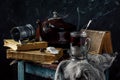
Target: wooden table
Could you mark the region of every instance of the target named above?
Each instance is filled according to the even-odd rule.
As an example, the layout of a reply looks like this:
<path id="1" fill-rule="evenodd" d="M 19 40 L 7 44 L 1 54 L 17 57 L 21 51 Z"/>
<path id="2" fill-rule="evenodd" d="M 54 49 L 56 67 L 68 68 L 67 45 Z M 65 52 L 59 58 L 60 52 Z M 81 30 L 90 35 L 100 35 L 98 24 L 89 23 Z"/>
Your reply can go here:
<path id="1" fill-rule="evenodd" d="M 17 51 L 9 49 L 7 51 L 7 59 L 14 59 L 18 61 L 18 80 L 25 80 L 25 73 L 28 73 L 39 76 L 46 78 L 49 78 L 53 80 L 54 79 L 55 71 L 57 67 L 57 64 L 53 63 L 58 60 L 62 57 L 63 53 L 63 50 L 60 48 L 56 48 L 59 50 L 59 54 L 55 54 L 40 52 L 39 50 L 35 50 L 34 52 L 34 50 L 30 51 Z"/>
<path id="2" fill-rule="evenodd" d="M 34 63 L 30 61 L 31 62 L 23 60 L 18 60 L 18 80 L 25 80 L 25 73 L 27 73 L 42 77 L 47 78 L 51 78 L 49 79 L 54 80 L 54 78 L 56 70 L 58 64 L 42 64 Z M 106 70 L 105 74 L 106 76 L 106 80 L 109 80 L 109 70 Z"/>
<path id="3" fill-rule="evenodd" d="M 57 66 L 57 64 L 47 65 L 41 65 L 27 62 L 21 60 L 19 61 L 18 62 L 18 80 L 25 80 L 25 73 L 27 73 L 42 77 L 46 78 L 50 78 L 50 79 L 54 80 L 54 77 Z"/>
<path id="4" fill-rule="evenodd" d="M 47 78 L 51 78 L 49 79 L 54 80 L 55 72 L 56 72 L 57 64 L 48 65 L 50 64 L 46 65 L 40 65 L 26 62 L 22 61 L 18 61 L 18 80 L 25 80 L 25 73 L 27 73 L 42 77 Z M 105 71 L 106 79 L 107 80 L 109 80 L 109 69 Z"/>

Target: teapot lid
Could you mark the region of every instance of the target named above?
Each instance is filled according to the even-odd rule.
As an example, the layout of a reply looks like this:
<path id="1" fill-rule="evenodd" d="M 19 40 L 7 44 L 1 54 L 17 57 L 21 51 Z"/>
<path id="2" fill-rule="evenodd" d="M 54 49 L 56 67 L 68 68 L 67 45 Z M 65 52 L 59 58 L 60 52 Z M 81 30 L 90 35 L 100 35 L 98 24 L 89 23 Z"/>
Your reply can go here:
<path id="1" fill-rule="evenodd" d="M 48 22 L 50 20 L 57 19 L 61 19 L 61 17 L 59 17 L 57 12 L 55 10 L 53 13 L 53 17 L 48 19 Z"/>

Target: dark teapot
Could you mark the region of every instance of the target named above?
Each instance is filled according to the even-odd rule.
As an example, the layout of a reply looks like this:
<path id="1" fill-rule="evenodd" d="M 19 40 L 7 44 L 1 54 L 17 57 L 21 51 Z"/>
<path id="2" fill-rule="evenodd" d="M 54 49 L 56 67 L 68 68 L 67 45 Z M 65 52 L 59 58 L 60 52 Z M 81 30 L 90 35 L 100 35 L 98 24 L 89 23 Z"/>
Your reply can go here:
<path id="1" fill-rule="evenodd" d="M 69 47 L 70 41 L 70 32 L 74 31 L 76 30 L 76 26 L 72 24 L 65 22 L 64 21 L 61 17 L 58 16 L 57 12 L 53 12 L 53 17 L 48 19 L 43 22 L 42 22 L 39 20 L 37 20 L 38 28 L 37 26 L 36 35 L 36 40 L 41 41 L 41 40 L 43 41 L 47 41 L 49 46 L 62 47 Z"/>

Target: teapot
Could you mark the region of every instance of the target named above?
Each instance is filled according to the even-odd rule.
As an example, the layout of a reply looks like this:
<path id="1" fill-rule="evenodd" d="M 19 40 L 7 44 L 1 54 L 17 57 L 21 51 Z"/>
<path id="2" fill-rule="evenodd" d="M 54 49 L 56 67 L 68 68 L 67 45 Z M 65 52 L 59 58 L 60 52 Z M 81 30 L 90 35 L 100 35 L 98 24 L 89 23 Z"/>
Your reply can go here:
<path id="1" fill-rule="evenodd" d="M 53 17 L 46 20 L 42 22 L 39 20 L 37 20 L 37 26 L 38 24 L 36 31 L 36 40 L 38 41 L 42 41 L 40 40 L 45 41 L 47 41 L 49 46 L 62 47 L 66 48 L 69 47 L 70 39 L 70 32 L 71 32 L 76 30 L 76 26 L 70 23 L 65 22 L 61 17 L 59 17 L 57 12 L 53 12 Z"/>

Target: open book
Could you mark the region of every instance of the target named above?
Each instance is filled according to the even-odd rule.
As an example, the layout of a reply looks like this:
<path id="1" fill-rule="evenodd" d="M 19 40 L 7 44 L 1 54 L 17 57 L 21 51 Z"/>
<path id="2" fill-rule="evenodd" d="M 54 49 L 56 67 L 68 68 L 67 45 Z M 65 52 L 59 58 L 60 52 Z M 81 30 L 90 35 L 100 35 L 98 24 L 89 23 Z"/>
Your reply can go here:
<path id="1" fill-rule="evenodd" d="M 4 42 L 4 46 L 8 47 L 14 50 L 20 50 L 18 51 L 22 50 L 20 51 L 25 50 L 34 50 L 42 48 L 46 48 L 48 45 L 48 43 L 44 41 L 38 42 L 29 42 L 25 44 L 22 44 L 12 39 L 5 39 Z"/>
<path id="2" fill-rule="evenodd" d="M 88 36 L 91 40 L 90 44 L 91 46 L 89 52 L 92 53 L 100 53 L 98 54 L 105 53 L 112 53 L 113 52 L 111 39 L 111 35 L 110 31 L 105 31 L 91 30 L 86 30 L 86 32 L 88 35 Z"/>

